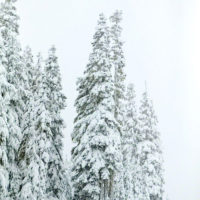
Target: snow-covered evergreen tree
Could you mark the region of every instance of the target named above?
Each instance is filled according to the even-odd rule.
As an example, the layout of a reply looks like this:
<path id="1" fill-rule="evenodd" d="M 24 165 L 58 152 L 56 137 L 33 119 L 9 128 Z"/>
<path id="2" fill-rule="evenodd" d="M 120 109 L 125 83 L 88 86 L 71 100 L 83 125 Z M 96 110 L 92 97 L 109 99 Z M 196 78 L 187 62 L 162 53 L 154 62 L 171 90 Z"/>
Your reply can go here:
<path id="1" fill-rule="evenodd" d="M 94 35 L 92 44 L 93 48 L 89 58 L 89 63 L 86 68 L 84 75 L 77 83 L 78 89 L 78 96 L 75 103 L 77 115 L 74 121 L 74 129 L 72 135 L 72 139 L 75 144 L 75 146 L 72 151 L 72 181 L 74 189 L 74 200 L 98 200 L 96 199 L 105 200 L 111 197 L 114 185 L 114 176 L 120 165 L 120 140 L 119 125 L 114 117 L 114 100 L 113 96 L 114 87 L 112 77 L 111 66 L 109 52 L 109 32 L 104 15 L 100 14 L 96 31 Z"/>
<path id="2" fill-rule="evenodd" d="M 23 55 L 23 71 L 22 71 L 24 79 L 21 82 L 21 89 L 23 85 L 23 89 L 20 96 L 20 102 L 18 99 L 18 103 L 16 105 L 16 110 L 18 114 L 19 124 L 22 136 L 22 137 L 20 141 L 20 144 L 23 139 L 27 133 L 28 130 L 31 125 L 30 115 L 31 115 L 30 111 L 34 109 L 32 107 L 34 92 L 33 90 L 34 84 L 33 85 L 34 80 L 34 76 L 33 78 L 34 72 L 36 76 L 36 73 L 34 67 L 33 57 L 30 46 L 25 48 Z M 10 198 L 15 199 L 16 199 L 19 191 L 19 187 L 21 184 L 21 174 L 19 170 L 18 166 L 16 166 L 16 171 L 15 175 L 12 180 L 11 185 L 11 189 Z M 17 158 L 16 161 L 14 162 L 17 162 Z"/>
<path id="3" fill-rule="evenodd" d="M 21 174 L 21 178 L 19 190 L 17 195 L 17 199 L 24 200 L 42 200 L 46 199 L 46 185 L 47 167 L 49 160 L 50 146 L 50 142 L 52 138 L 52 133 L 50 128 L 51 120 L 49 112 L 45 108 L 46 99 L 47 99 L 44 86 L 44 76 L 42 71 L 41 62 L 41 57 L 39 54 L 37 65 L 33 73 L 33 84 L 31 88 L 32 92 L 32 96 L 30 97 L 29 108 L 26 113 L 27 123 L 26 129 L 24 130 L 22 142 L 21 142 L 18 154 L 18 163 L 20 170 Z"/>
<path id="4" fill-rule="evenodd" d="M 20 107 L 21 93 L 25 91 L 24 90 L 22 82 L 26 79 L 26 74 L 24 74 L 24 65 L 23 60 L 21 54 L 21 49 L 20 44 L 18 40 L 18 20 L 19 18 L 16 13 L 16 9 L 12 0 L 5 0 L 4 3 L 1 3 L 0 14 L 0 29 L 3 41 L 3 44 L 5 48 L 5 55 L 7 60 L 6 65 L 8 73 L 8 81 L 12 84 L 14 85 L 17 90 L 18 94 L 17 98 L 17 105 L 13 105 L 17 111 L 18 109 L 19 111 L 18 107 Z"/>
<path id="5" fill-rule="evenodd" d="M 0 199 L 3 200 L 7 199 L 9 192 L 8 194 L 8 189 L 10 184 L 9 177 L 10 159 L 9 154 L 11 146 L 8 146 L 11 131 L 12 129 L 14 133 L 15 131 L 15 119 L 13 115 L 13 111 L 11 107 L 12 101 L 15 100 L 16 91 L 13 85 L 8 82 L 7 75 L 8 74 L 6 65 L 7 61 L 5 54 L 5 50 L 4 45 L 3 46 L 1 35 L 0 37 L 0 114 L 0 166 Z"/>
<path id="6" fill-rule="evenodd" d="M 61 112 L 66 106 L 66 98 L 62 92 L 60 68 L 58 64 L 58 59 L 56 55 L 56 50 L 53 46 L 49 51 L 48 59 L 46 60 L 45 71 L 45 88 L 47 95 L 46 108 L 50 114 L 51 118 L 51 122 L 50 126 L 53 136 L 51 142 L 49 159 L 47 175 L 47 189 L 48 197 L 61 200 L 67 200 L 71 198 L 71 189 L 69 183 L 67 183 L 67 178 L 63 160 L 63 133 L 62 133 L 64 126 L 64 122 L 61 116 Z"/>
<path id="7" fill-rule="evenodd" d="M 9 83 L 12 84 L 15 89 L 15 96 L 9 103 L 10 108 L 9 112 L 11 117 L 7 123 L 9 131 L 9 138 L 6 143 L 8 163 L 9 182 L 8 189 L 7 187 L 11 199 L 12 197 L 13 190 L 15 190 L 16 184 L 14 184 L 14 179 L 17 174 L 17 168 L 15 160 L 17 152 L 20 142 L 21 138 L 20 123 L 20 117 L 19 119 L 20 114 L 19 109 L 20 111 L 22 107 L 21 100 L 21 95 L 23 92 L 23 84 L 20 84 L 24 77 L 23 72 L 23 64 L 20 53 L 21 49 L 17 38 L 18 34 L 18 17 L 16 13 L 16 9 L 13 1 L 6 0 L 1 4 L 0 11 L 0 31 L 2 42 L 3 47 L 4 45 L 5 57 L 4 67 L 7 72 L 6 77 Z"/>
<path id="8" fill-rule="evenodd" d="M 133 84 L 129 84 L 127 87 L 125 98 L 124 117 L 124 128 L 122 138 L 123 159 L 123 165 L 124 179 L 125 199 L 128 200 L 133 200 L 134 198 L 134 192 L 133 188 L 135 181 L 135 175 L 136 161 L 135 156 L 137 140 L 138 128 L 138 123 L 136 107 L 135 98 L 135 93 Z"/>
<path id="9" fill-rule="evenodd" d="M 110 47 L 110 52 L 111 60 L 114 70 L 114 89 L 115 109 L 115 117 L 122 125 L 123 119 L 123 109 L 124 97 L 125 85 L 124 81 L 126 76 L 124 71 L 125 63 L 124 55 L 123 50 L 123 43 L 121 40 L 121 35 L 122 29 L 120 25 L 122 18 L 122 12 L 117 10 L 110 18 L 111 23 L 110 34 L 110 40 L 111 42 Z"/>
<path id="10" fill-rule="evenodd" d="M 115 106 L 114 115 L 116 119 L 120 125 L 119 130 L 122 136 L 123 132 L 123 112 L 124 96 L 125 86 L 124 82 L 126 77 L 124 71 L 125 63 L 124 58 L 123 47 L 123 43 L 121 40 L 121 35 L 122 29 L 120 25 L 120 23 L 122 19 L 122 12 L 117 10 L 110 18 L 111 23 L 110 34 L 111 41 L 110 54 L 112 65 L 114 72 L 114 94 Z M 115 180 L 116 184 L 115 183 L 116 186 L 114 192 L 114 199 L 119 199 L 123 200 L 124 198 L 124 192 L 123 173 L 123 169 L 121 166 L 120 172 L 116 174 Z"/>
<path id="11" fill-rule="evenodd" d="M 21 100 L 21 107 L 20 111 L 18 108 L 18 114 L 20 121 L 20 125 L 22 136 L 24 135 L 24 131 L 26 131 L 28 125 L 29 125 L 30 120 L 26 115 L 28 111 L 29 113 L 29 107 L 33 105 L 29 105 L 32 103 L 31 101 L 34 95 L 34 90 L 33 90 L 35 82 L 34 84 L 36 77 L 36 68 L 34 63 L 32 51 L 30 47 L 26 47 L 23 53 L 23 61 L 24 65 L 23 66 L 23 70 L 24 78 L 22 84 L 21 82 L 21 86 L 23 86 L 23 94 L 22 92 L 20 96 Z M 39 72 L 39 71 L 37 72 L 38 74 Z M 20 104 L 16 105 L 19 106 L 19 105 Z"/>
<path id="12" fill-rule="evenodd" d="M 138 164 L 140 168 L 138 171 L 136 179 L 136 185 L 135 189 L 136 199 L 143 200 L 163 200 L 164 187 L 163 168 L 163 164 L 161 147 L 160 140 L 160 134 L 157 129 L 157 119 L 153 107 L 152 102 L 149 98 L 147 90 L 143 94 L 143 99 L 142 97 L 141 105 L 139 111 L 139 129 L 137 149 L 136 155 Z"/>

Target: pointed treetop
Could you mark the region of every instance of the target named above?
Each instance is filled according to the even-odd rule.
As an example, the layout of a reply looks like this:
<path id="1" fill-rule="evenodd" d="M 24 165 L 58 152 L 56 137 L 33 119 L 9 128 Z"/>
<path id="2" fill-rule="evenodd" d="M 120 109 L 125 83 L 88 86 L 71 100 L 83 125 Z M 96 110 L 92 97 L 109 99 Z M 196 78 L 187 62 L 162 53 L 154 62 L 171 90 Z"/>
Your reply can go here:
<path id="1" fill-rule="evenodd" d="M 145 79 L 145 93 L 147 93 L 148 92 L 147 87 L 147 81 Z"/>
<path id="2" fill-rule="evenodd" d="M 43 70 L 42 61 L 43 63 L 43 58 L 40 52 L 37 54 L 36 63 L 37 77 L 37 82 L 39 78 L 40 80 L 41 76 L 41 73 L 39 73 Z"/>
<path id="3" fill-rule="evenodd" d="M 102 13 L 99 14 L 98 25 L 102 25 L 103 27 L 105 25 L 107 20 L 104 14 Z"/>
<path id="4" fill-rule="evenodd" d="M 99 16 L 100 21 L 101 20 L 106 19 L 105 15 L 103 14 L 105 13 L 100 13 Z"/>
<path id="5" fill-rule="evenodd" d="M 50 49 L 49 50 L 49 55 L 54 55 L 56 51 L 56 49 L 55 45 L 52 45 Z"/>
<path id="6" fill-rule="evenodd" d="M 37 56 L 37 60 L 40 61 L 42 61 L 42 56 L 41 52 L 38 52 Z"/>
<path id="7" fill-rule="evenodd" d="M 27 54 L 32 55 L 32 50 L 30 46 L 26 46 L 23 52 L 24 53 L 23 57 L 24 56 L 25 59 L 27 55 Z"/>
<path id="8" fill-rule="evenodd" d="M 1 3 L 0 14 L 0 22 L 2 27 L 0 28 L 4 27 L 3 29 L 4 31 L 4 28 L 11 30 L 12 33 L 17 33 L 18 35 L 19 29 L 18 31 L 19 27 L 18 23 L 19 17 L 16 12 L 16 8 L 15 5 L 12 4 L 16 2 L 16 0 L 5 0 L 5 1 Z"/>
<path id="9" fill-rule="evenodd" d="M 133 83 L 129 83 L 127 86 L 126 93 L 126 98 L 130 99 L 129 98 L 131 99 L 135 97 L 134 83 L 133 85 Z"/>
<path id="10" fill-rule="evenodd" d="M 145 89 L 143 95 L 145 99 L 148 99 L 149 103 L 150 101 L 152 105 L 152 101 L 149 96 L 148 91 L 147 81 L 145 81 Z"/>
<path id="11" fill-rule="evenodd" d="M 93 36 L 93 40 L 92 44 L 93 48 L 95 49 L 97 48 L 94 48 L 95 46 L 98 48 L 100 47 L 97 47 L 99 45 L 104 46 L 104 45 L 108 46 L 109 36 L 108 28 L 107 24 L 107 20 L 104 14 L 102 12 L 99 16 L 98 22 L 96 28 L 95 28 L 96 30 L 94 35 Z M 92 55 L 89 56 L 92 57 Z M 105 42 L 106 39 L 106 44 Z"/>
<path id="12" fill-rule="evenodd" d="M 116 10 L 112 16 L 110 18 L 111 22 L 116 23 L 117 24 L 121 22 L 122 18 L 122 11 L 120 10 Z"/>
<path id="13" fill-rule="evenodd" d="M 127 87 L 128 90 L 133 90 L 134 88 L 134 84 L 133 83 L 129 83 Z"/>
<path id="14" fill-rule="evenodd" d="M 150 99 L 148 97 L 148 93 L 147 82 L 146 80 L 144 86 L 145 84 L 145 86 L 143 94 L 142 93 L 143 99 L 145 102 L 149 102 Z"/>

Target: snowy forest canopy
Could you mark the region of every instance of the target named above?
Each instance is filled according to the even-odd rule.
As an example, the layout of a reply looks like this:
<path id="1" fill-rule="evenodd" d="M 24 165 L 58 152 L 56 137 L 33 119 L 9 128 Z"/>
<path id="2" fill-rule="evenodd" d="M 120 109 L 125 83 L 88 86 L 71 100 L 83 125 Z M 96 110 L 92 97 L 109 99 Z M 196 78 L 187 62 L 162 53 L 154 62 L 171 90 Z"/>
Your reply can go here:
<path id="1" fill-rule="evenodd" d="M 78 95 L 75 102 L 77 114 L 74 120 L 74 128 L 71 135 L 74 146 L 71 152 L 71 161 L 67 162 L 64 158 L 63 145 L 64 134 L 70 134 L 63 131 L 65 124 L 61 114 L 66 106 L 66 98 L 62 91 L 61 75 L 55 46 L 51 47 L 47 58 L 43 59 L 40 53 L 34 57 L 30 47 L 22 49 L 18 38 L 19 34 L 18 15 L 13 1 L 7 0 L 0 6 L 0 200 L 113 200 L 165 200 L 162 150 L 161 149 L 160 134 L 157 129 L 157 119 L 147 89 L 144 91 L 139 108 L 136 106 L 134 84 L 125 85 L 126 75 L 124 71 L 125 63 L 121 38 L 121 25 L 122 15 L 121 11 L 117 11 L 107 20 L 104 14 L 100 14 L 93 38 L 92 45 L 92 51 L 89 56 L 89 60 L 82 77 L 78 78 L 77 85 Z"/>

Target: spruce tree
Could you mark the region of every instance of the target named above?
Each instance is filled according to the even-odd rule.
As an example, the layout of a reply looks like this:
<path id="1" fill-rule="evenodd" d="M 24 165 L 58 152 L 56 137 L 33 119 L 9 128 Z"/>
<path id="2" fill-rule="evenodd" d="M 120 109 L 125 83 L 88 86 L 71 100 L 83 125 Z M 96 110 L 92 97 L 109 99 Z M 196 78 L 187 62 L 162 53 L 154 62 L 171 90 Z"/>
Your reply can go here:
<path id="1" fill-rule="evenodd" d="M 109 52 L 109 34 L 108 27 L 106 24 L 106 20 L 103 14 L 100 14 L 97 27 L 93 39 L 92 45 L 93 49 L 90 55 L 88 64 L 84 73 L 84 76 L 78 80 L 77 84 L 78 96 L 75 102 L 77 113 L 77 115 L 74 121 L 74 129 L 72 135 L 72 139 L 75 144 L 75 146 L 72 151 L 72 181 L 74 189 L 74 200 L 98 200 L 96 199 L 105 200 L 111 197 L 114 185 L 113 178 L 120 165 L 120 140 L 119 125 L 114 117 L 114 102 L 113 93 L 114 87 L 112 77 L 111 66 Z"/>
<path id="2" fill-rule="evenodd" d="M 46 99 L 46 95 L 44 85 L 44 77 L 41 65 L 41 57 L 39 54 L 37 65 L 33 74 L 33 84 L 31 88 L 32 92 L 33 92 L 30 98 L 29 107 L 28 111 L 26 112 L 27 124 L 26 129 L 24 130 L 22 142 L 21 142 L 18 154 L 18 165 L 20 169 L 21 174 L 20 178 L 21 178 L 20 184 L 19 191 L 17 195 L 17 199 L 24 200 L 37 200 L 42 200 L 46 199 L 46 186 L 47 166 L 49 161 L 50 143 L 52 137 L 52 133 L 50 127 L 51 120 L 49 112 L 45 108 Z"/>
<path id="3" fill-rule="evenodd" d="M 111 23 L 110 34 L 110 42 L 111 40 L 110 49 L 110 54 L 113 70 L 114 68 L 114 90 L 115 110 L 115 117 L 119 122 L 122 126 L 123 118 L 123 108 L 124 98 L 125 85 L 124 81 L 126 76 L 124 71 L 125 63 L 124 55 L 123 50 L 123 43 L 121 40 L 121 35 L 122 29 L 120 25 L 122 18 L 122 12 L 117 10 L 110 18 Z"/>
<path id="4" fill-rule="evenodd" d="M 123 43 L 121 40 L 121 35 L 122 29 L 120 25 L 122 18 L 122 12 L 117 10 L 110 18 L 111 23 L 110 34 L 111 41 L 110 48 L 110 54 L 112 65 L 114 72 L 114 95 L 115 107 L 114 114 L 115 118 L 119 124 L 120 125 L 119 130 L 122 137 L 123 131 L 123 111 L 125 84 L 124 85 L 125 77 L 124 69 L 125 65 L 123 49 Z M 116 186 L 114 192 L 114 199 L 119 199 L 123 200 L 124 198 L 124 192 L 123 173 L 123 169 L 121 164 L 121 168 L 119 172 L 120 173 L 117 173 L 115 178 Z M 121 159 L 122 161 L 122 156 Z"/>
<path id="5" fill-rule="evenodd" d="M 47 172 L 47 191 L 49 198 L 52 198 L 61 200 L 65 200 L 71 198 L 71 188 L 69 188 L 69 183 L 68 183 L 65 169 L 63 159 L 63 133 L 62 133 L 64 126 L 64 122 L 61 116 L 61 111 L 65 109 L 66 105 L 66 98 L 62 91 L 61 79 L 60 68 L 58 64 L 58 59 L 56 55 L 56 50 L 54 46 L 48 51 L 50 52 L 46 61 L 45 70 L 45 88 L 47 95 L 46 108 L 50 114 L 51 120 L 50 127 L 52 132 L 52 136 L 50 150 L 49 160 Z"/>
<path id="6" fill-rule="evenodd" d="M 134 89 L 133 84 L 129 84 L 127 87 L 125 98 L 124 117 L 124 129 L 122 137 L 123 160 L 123 168 L 124 178 L 125 198 L 126 200 L 130 200 L 134 199 L 134 191 L 133 191 L 135 180 L 135 176 L 136 160 L 135 156 L 137 141 L 138 127 L 138 123 L 136 107 L 135 98 L 135 93 Z"/>
<path id="7" fill-rule="evenodd" d="M 9 161 L 10 161 L 9 153 L 12 146 L 8 146 L 9 141 L 10 137 L 10 133 L 16 132 L 15 131 L 15 119 L 13 115 L 13 111 L 11 105 L 13 100 L 14 101 L 15 99 L 16 91 L 13 85 L 8 82 L 7 76 L 8 74 L 6 65 L 7 61 L 5 54 L 5 50 L 4 45 L 3 46 L 1 35 L 0 38 L 0 199 L 3 200 L 8 198 L 9 194 L 8 188 L 9 188 L 10 183 L 9 179 L 10 165 Z M 13 132 L 10 131 L 13 130 Z"/>
<path id="8" fill-rule="evenodd" d="M 23 76 L 25 77 L 24 79 L 21 83 L 23 87 L 23 91 L 20 96 L 20 102 L 19 100 L 17 105 L 16 103 L 16 109 L 18 114 L 18 118 L 20 122 L 19 124 L 22 137 L 20 141 L 20 144 L 26 136 L 23 135 L 26 135 L 28 130 L 30 131 L 28 126 L 31 126 L 30 114 L 31 115 L 30 111 L 34 109 L 32 104 L 33 102 L 33 98 L 34 94 L 33 90 L 33 86 L 34 76 L 33 78 L 34 70 L 34 65 L 32 52 L 30 47 L 26 47 L 23 54 L 23 60 L 22 58 L 24 68 L 22 73 L 24 73 Z M 20 190 L 19 186 L 21 185 L 21 173 L 19 168 L 16 164 L 16 173 L 12 180 L 11 186 L 12 184 L 12 186 L 10 194 L 10 198 L 15 199 L 17 198 L 19 190 Z M 17 157 L 16 159 L 15 163 L 16 161 L 17 163 Z M 19 150 L 18 148 L 17 155 Z"/>
<path id="9" fill-rule="evenodd" d="M 11 199 L 12 198 L 12 194 L 15 189 L 16 185 L 14 182 L 15 177 L 18 173 L 17 170 L 16 161 L 15 163 L 17 151 L 20 143 L 21 138 L 20 123 L 20 111 L 24 105 L 21 102 L 21 97 L 24 91 L 22 82 L 25 77 L 23 71 L 23 64 L 21 54 L 21 48 L 17 38 L 18 34 L 18 17 L 16 13 L 16 9 L 13 1 L 6 0 L 1 4 L 0 13 L 0 31 L 2 42 L 3 47 L 4 45 L 5 59 L 4 66 L 7 73 L 6 77 L 8 82 L 13 85 L 13 88 L 15 88 L 15 97 L 9 102 L 10 108 L 9 112 L 11 116 L 8 123 L 9 134 L 9 138 L 6 143 L 8 163 L 9 182 L 8 189 L 7 187 Z"/>
<path id="10" fill-rule="evenodd" d="M 163 164 L 161 147 L 160 140 L 160 134 L 157 129 L 157 118 L 154 111 L 153 107 L 152 102 L 149 98 L 147 90 L 143 94 L 143 99 L 142 97 L 141 105 L 139 111 L 139 131 L 137 149 L 136 155 L 140 169 L 137 174 L 137 179 L 138 183 L 136 185 L 136 199 L 147 200 L 163 200 L 164 187 L 163 168 Z"/>
<path id="11" fill-rule="evenodd" d="M 32 99 L 34 95 L 34 88 L 33 90 L 35 84 L 34 82 L 36 79 L 36 74 L 39 73 L 39 72 L 36 73 L 36 67 L 34 63 L 32 51 L 30 47 L 26 47 L 23 53 L 23 59 L 24 67 L 23 72 L 25 76 L 24 76 L 25 78 L 22 84 L 23 84 L 23 87 L 24 91 L 22 95 L 20 95 L 21 99 L 21 105 L 24 105 L 20 108 L 22 108 L 20 114 L 18 114 L 18 115 L 20 119 L 20 125 L 22 137 L 23 137 L 24 133 L 28 127 L 29 125 L 30 120 L 26 115 L 29 111 L 29 107 L 33 105 L 31 105 L 33 99 Z"/>

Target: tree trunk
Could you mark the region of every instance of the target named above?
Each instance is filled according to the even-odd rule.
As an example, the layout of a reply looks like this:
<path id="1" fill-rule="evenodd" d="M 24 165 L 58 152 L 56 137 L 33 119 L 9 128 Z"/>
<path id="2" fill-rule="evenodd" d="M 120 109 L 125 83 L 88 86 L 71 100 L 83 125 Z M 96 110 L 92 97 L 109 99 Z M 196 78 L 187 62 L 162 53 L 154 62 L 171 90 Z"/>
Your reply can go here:
<path id="1" fill-rule="evenodd" d="M 99 200 L 104 200 L 104 183 L 105 182 L 101 181 L 100 188 L 101 188 Z"/>
<path id="2" fill-rule="evenodd" d="M 114 190 L 114 179 L 115 175 L 113 171 L 110 177 L 110 183 L 109 188 L 109 192 L 108 197 L 109 195 L 109 200 L 113 200 L 113 198 L 114 194 L 113 196 Z"/>

